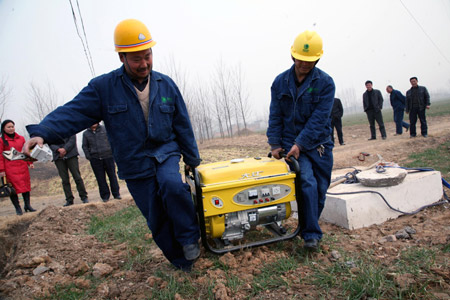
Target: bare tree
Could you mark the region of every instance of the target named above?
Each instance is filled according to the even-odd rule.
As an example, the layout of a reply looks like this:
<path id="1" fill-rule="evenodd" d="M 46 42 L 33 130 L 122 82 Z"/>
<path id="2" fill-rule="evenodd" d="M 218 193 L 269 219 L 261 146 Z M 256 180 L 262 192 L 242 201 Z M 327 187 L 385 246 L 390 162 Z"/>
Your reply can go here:
<path id="1" fill-rule="evenodd" d="M 196 135 L 199 139 L 201 144 L 205 139 L 210 140 L 213 136 L 212 125 L 212 121 L 211 117 L 213 113 L 209 104 L 210 97 L 209 96 L 209 91 L 204 87 L 199 85 L 195 90 L 194 95 L 195 93 L 193 104 L 193 110 L 195 110 L 194 119 L 193 124 Z M 197 81 L 200 82 L 200 80 Z"/>
<path id="2" fill-rule="evenodd" d="M 58 96 L 54 88 L 49 81 L 44 88 L 39 87 L 34 83 L 30 83 L 30 88 L 28 92 L 28 97 L 27 101 L 28 103 L 26 113 L 28 117 L 28 121 L 38 123 L 48 114 L 55 109 L 56 109 L 59 104 Z"/>
<path id="3" fill-rule="evenodd" d="M 244 125 L 244 129 L 247 134 L 247 118 L 250 111 L 248 99 L 249 97 L 248 93 L 244 89 L 244 76 L 242 71 L 241 64 L 238 64 L 235 70 L 233 78 L 234 78 L 233 86 L 234 88 L 235 98 L 236 120 L 238 128 L 238 132 L 240 132 L 239 127 L 239 119 L 241 119 Z"/>
<path id="4" fill-rule="evenodd" d="M 4 78 L 3 77 L 0 81 L 0 122 L 3 118 L 3 114 L 4 116 L 5 111 L 9 98 L 11 91 L 11 89 L 7 87 L 7 80 Z"/>
<path id="5" fill-rule="evenodd" d="M 220 104 L 221 108 L 220 111 L 222 115 L 217 115 L 219 123 L 224 118 L 227 131 L 229 137 L 233 136 L 232 118 L 233 110 L 233 96 L 231 90 L 231 78 L 229 69 L 225 67 L 221 59 L 216 66 L 216 73 L 214 78 L 213 89 L 214 93 L 216 97 L 216 102 L 218 101 L 220 102 L 215 105 Z M 218 111 L 216 107 L 216 114 Z"/>
<path id="6" fill-rule="evenodd" d="M 239 120 L 239 111 L 237 103 L 238 104 L 236 101 L 233 104 L 234 112 L 236 123 L 236 127 L 238 136 L 242 135 L 241 134 L 241 132 Z"/>
<path id="7" fill-rule="evenodd" d="M 212 87 L 212 91 L 214 102 L 214 112 L 216 119 L 218 123 L 219 131 L 221 138 L 223 138 L 225 137 L 224 128 L 222 121 L 224 116 L 223 109 L 221 102 L 220 95 L 218 95 L 216 90 L 213 88 Z"/>

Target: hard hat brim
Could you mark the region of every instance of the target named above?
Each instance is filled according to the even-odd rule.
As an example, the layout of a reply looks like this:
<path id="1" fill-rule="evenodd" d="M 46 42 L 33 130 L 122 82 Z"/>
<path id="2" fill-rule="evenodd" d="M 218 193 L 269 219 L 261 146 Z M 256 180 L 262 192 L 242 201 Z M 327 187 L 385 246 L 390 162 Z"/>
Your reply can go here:
<path id="1" fill-rule="evenodd" d="M 152 42 L 143 45 L 127 47 L 119 47 L 116 45 L 115 47 L 115 51 L 118 52 L 136 52 L 152 48 L 156 43 L 156 41 L 150 41 Z"/>
<path id="2" fill-rule="evenodd" d="M 320 55 L 314 56 L 304 56 L 297 53 L 295 53 L 291 48 L 291 54 L 295 59 L 303 61 L 312 62 L 319 60 L 322 56 L 323 54 L 323 50 L 322 53 Z"/>

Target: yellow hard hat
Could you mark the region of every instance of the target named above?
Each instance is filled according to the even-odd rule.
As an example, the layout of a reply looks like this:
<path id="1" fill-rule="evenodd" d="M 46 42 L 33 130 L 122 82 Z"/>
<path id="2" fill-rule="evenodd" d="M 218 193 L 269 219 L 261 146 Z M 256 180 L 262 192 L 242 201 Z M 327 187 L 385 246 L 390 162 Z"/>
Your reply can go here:
<path id="1" fill-rule="evenodd" d="M 299 60 L 312 62 L 319 60 L 323 53 L 323 48 L 322 50 L 323 45 L 322 38 L 314 31 L 309 31 L 307 30 L 298 35 L 295 40 L 291 48 L 291 54 L 294 58 Z"/>
<path id="2" fill-rule="evenodd" d="M 154 46 L 156 43 L 152 38 L 150 33 L 146 26 L 140 21 L 135 19 L 127 19 L 122 21 L 116 26 L 114 34 L 115 52 L 135 52 L 148 49 Z"/>

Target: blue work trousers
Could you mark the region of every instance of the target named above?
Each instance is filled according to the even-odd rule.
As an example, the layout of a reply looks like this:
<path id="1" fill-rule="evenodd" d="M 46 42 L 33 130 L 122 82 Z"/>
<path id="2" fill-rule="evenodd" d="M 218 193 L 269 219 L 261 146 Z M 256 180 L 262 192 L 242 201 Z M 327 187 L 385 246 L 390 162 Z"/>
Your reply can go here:
<path id="1" fill-rule="evenodd" d="M 393 115 L 394 121 L 396 125 L 396 133 L 398 134 L 402 134 L 402 130 L 404 126 L 405 129 L 408 129 L 410 125 L 407 122 L 403 121 L 404 115 L 404 110 L 402 109 L 394 109 L 393 111 Z"/>
<path id="2" fill-rule="evenodd" d="M 127 186 L 135 202 L 147 221 L 147 224 L 152 233 L 154 240 L 169 261 L 177 268 L 185 268 L 191 266 L 192 262 L 185 259 L 182 246 L 198 242 L 199 236 L 199 230 L 197 217 L 189 190 L 188 184 L 184 183 L 179 172 L 179 164 L 180 156 L 171 156 L 163 162 L 160 163 L 155 160 L 156 170 L 156 176 L 140 179 L 130 179 L 126 180 Z"/>
<path id="3" fill-rule="evenodd" d="M 300 176 L 302 192 L 302 205 L 298 209 L 301 231 L 301 236 L 304 240 L 315 239 L 320 240 L 323 234 L 319 225 L 319 219 L 325 204 L 327 190 L 331 181 L 331 175 L 333 163 L 332 144 L 327 143 L 322 154 L 317 150 L 301 151 L 298 161 L 300 169 Z M 292 164 L 289 163 L 292 170 L 293 170 Z"/>

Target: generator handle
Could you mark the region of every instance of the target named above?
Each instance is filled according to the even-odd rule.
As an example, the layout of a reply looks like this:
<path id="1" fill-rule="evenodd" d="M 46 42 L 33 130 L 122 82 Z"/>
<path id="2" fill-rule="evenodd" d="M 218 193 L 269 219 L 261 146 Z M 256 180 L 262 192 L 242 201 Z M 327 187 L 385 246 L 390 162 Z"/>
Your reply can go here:
<path id="1" fill-rule="evenodd" d="M 195 190 L 193 199 L 195 208 L 197 213 L 200 231 L 201 240 L 204 247 L 210 251 L 214 252 L 214 249 L 211 248 L 207 242 L 207 237 L 205 229 L 205 220 L 203 202 L 203 198 L 201 184 L 200 175 L 196 167 L 189 169 L 185 167 L 184 169 L 185 173 L 186 182 L 190 181 L 193 186 Z M 188 173 L 192 172 L 192 176 Z"/>
<path id="2" fill-rule="evenodd" d="M 292 159 L 294 160 L 289 161 L 293 164 L 295 173 L 299 176 L 300 176 L 300 167 L 297 159 Z M 286 159 L 287 156 L 285 152 L 283 151 L 282 151 L 279 153 L 281 157 Z M 272 152 L 269 152 L 268 155 L 269 158 L 272 158 Z"/>

